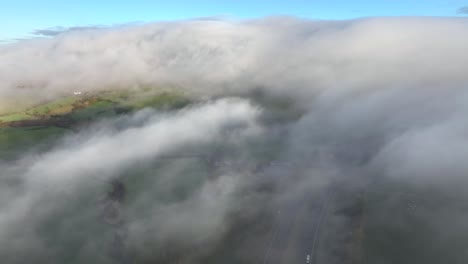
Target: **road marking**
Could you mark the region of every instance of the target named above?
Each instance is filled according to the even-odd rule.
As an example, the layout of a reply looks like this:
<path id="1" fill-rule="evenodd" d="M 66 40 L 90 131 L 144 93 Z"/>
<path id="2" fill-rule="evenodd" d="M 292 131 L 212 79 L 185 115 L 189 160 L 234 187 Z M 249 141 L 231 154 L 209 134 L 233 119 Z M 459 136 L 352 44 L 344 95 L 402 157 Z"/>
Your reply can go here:
<path id="1" fill-rule="evenodd" d="M 280 219 L 277 215 L 276 221 L 273 223 L 272 230 L 272 239 L 270 239 L 270 242 L 266 252 L 264 258 L 263 264 L 269 263 L 268 262 L 268 261 L 271 249 L 273 245 L 276 240 L 277 235 L 280 223 Z M 278 211 L 278 216 L 280 213 L 280 211 Z"/>
<path id="2" fill-rule="evenodd" d="M 320 232 L 321 225 L 325 214 L 326 214 L 326 211 L 328 203 L 328 198 L 329 194 L 327 189 L 324 195 L 323 202 L 320 212 L 319 221 L 317 222 L 314 234 L 312 247 L 310 255 L 310 259 L 313 260 L 314 252 L 315 254 L 315 249 L 317 242 L 318 237 Z M 306 262 L 309 263 L 311 262 Z"/>

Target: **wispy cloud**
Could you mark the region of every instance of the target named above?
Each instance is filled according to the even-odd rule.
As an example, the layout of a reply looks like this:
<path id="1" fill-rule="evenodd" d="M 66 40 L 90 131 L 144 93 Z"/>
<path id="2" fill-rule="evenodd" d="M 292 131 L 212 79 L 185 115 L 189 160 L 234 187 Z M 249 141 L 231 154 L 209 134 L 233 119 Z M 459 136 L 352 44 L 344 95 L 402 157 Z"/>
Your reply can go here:
<path id="1" fill-rule="evenodd" d="M 74 27 L 57 27 L 42 29 L 37 29 L 30 33 L 33 35 L 50 37 L 55 36 L 69 32 L 80 31 L 93 30 L 97 29 L 104 28 L 103 26 L 78 26 Z"/>
<path id="2" fill-rule="evenodd" d="M 464 7 L 460 7 L 457 11 L 458 14 L 467 14 L 468 16 L 468 6 L 462 6 Z"/>

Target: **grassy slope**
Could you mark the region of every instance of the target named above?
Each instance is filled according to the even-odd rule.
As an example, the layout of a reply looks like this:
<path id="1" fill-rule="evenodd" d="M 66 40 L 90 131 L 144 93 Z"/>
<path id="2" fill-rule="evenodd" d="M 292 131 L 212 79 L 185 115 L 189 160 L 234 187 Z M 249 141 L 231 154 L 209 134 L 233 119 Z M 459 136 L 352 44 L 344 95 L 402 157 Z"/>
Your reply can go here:
<path id="1" fill-rule="evenodd" d="M 124 90 L 118 91 L 107 91 L 96 94 L 91 94 L 80 96 L 69 96 L 45 103 L 26 109 L 14 109 L 8 113 L 0 114 L 0 124 L 8 126 L 8 123 L 29 120 L 40 120 L 47 119 L 54 116 L 62 116 L 72 114 L 74 118 L 82 118 L 89 119 L 100 115 L 105 112 L 107 116 L 115 114 L 115 109 L 117 108 L 129 111 L 150 107 L 168 109 L 179 108 L 186 105 L 190 102 L 182 93 L 176 92 L 166 92 L 153 89 L 144 89 L 133 91 Z"/>
<path id="2" fill-rule="evenodd" d="M 0 128 L 0 160 L 3 159 L 7 160 L 16 158 L 24 152 L 30 150 L 34 148 L 44 148 L 49 147 L 47 143 L 48 143 L 67 132 L 67 130 L 62 128 L 52 127 L 41 128 L 33 127 L 28 128 Z"/>
<path id="3" fill-rule="evenodd" d="M 64 120 L 71 125 L 83 122 L 88 122 L 107 117 L 112 117 L 124 112 L 129 112 L 141 109 L 147 107 L 151 107 L 159 109 L 175 109 L 180 108 L 188 104 L 189 100 L 181 93 L 160 91 L 153 89 L 144 89 L 146 90 L 128 91 L 110 91 L 80 96 L 69 96 L 21 110 L 13 108 L 9 114 L 0 115 L 0 159 L 13 159 L 25 151 L 38 147 L 50 145 L 50 142 L 65 134 L 68 130 L 58 125 L 54 125 L 54 120 Z M 37 124 L 31 125 L 26 123 L 22 126 L 21 122 L 27 122 L 32 120 L 41 121 Z M 21 124 L 11 128 L 11 124 L 17 124 Z"/>
<path id="4" fill-rule="evenodd" d="M 70 96 L 70 97 L 61 98 L 54 101 L 45 103 L 32 107 L 24 109 L 14 109 L 7 113 L 0 116 L 0 122 L 10 122 L 26 120 L 35 120 L 49 117 L 53 115 L 60 115 L 68 113 L 72 111 L 75 103 L 81 99 L 78 97 L 74 97 Z"/>

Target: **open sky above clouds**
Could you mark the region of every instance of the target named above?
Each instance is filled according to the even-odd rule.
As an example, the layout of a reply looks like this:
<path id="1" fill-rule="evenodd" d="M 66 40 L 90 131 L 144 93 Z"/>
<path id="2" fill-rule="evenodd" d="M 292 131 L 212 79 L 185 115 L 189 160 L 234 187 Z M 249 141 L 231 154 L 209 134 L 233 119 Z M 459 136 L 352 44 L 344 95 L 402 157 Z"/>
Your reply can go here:
<path id="1" fill-rule="evenodd" d="M 37 31 L 63 27 L 72 27 L 112 25 L 126 23 L 186 19 L 203 17 L 214 18 L 220 17 L 243 18 L 248 18 L 272 15 L 288 15 L 316 19 L 347 19 L 371 16 L 461 16 L 466 15 L 467 0 L 401 0 L 383 1 L 361 0 L 350 1 L 344 0 L 292 0 L 288 1 L 278 0 L 231 0 L 227 1 L 205 0 L 196 1 L 186 0 L 164 1 L 137 0 L 133 1 L 119 0 L 115 1 L 105 0 L 100 1 L 84 0 L 77 1 L 41 0 L 19 0 L 17 1 L 2 1 L 0 11 L 0 40 L 6 43 L 18 38 L 32 37 Z"/>

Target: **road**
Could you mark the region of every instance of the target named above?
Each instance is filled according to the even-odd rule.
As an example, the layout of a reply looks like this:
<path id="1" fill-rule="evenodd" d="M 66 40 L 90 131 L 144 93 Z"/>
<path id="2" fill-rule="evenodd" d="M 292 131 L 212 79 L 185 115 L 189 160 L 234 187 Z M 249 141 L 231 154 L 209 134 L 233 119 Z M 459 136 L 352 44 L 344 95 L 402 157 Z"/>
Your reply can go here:
<path id="1" fill-rule="evenodd" d="M 329 190 L 324 190 L 319 193 L 310 193 L 306 192 L 301 194 L 299 198 L 286 202 L 276 214 L 276 218 L 271 229 L 262 263 L 264 264 L 291 263 L 317 263 L 317 250 L 321 231 L 324 221 L 326 221 L 327 205 L 329 197 Z M 307 255 L 311 256 L 307 262 Z"/>

